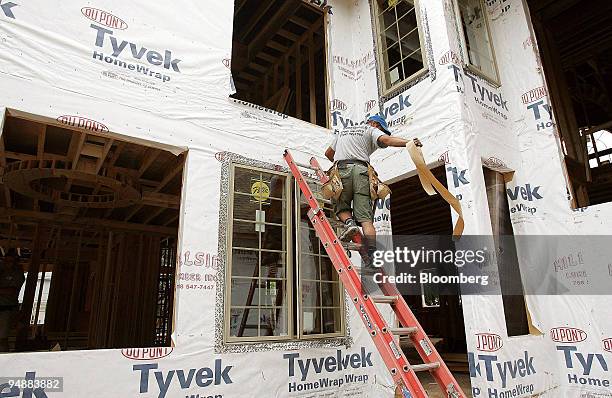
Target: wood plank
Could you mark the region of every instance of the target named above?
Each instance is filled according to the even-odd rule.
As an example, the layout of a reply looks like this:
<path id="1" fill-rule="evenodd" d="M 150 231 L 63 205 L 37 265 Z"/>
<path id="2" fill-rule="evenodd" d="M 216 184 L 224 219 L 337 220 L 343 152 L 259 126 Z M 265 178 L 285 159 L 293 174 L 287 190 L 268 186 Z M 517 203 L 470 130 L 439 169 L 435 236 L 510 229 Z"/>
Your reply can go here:
<path id="1" fill-rule="evenodd" d="M 180 205 L 180 196 L 148 191 L 143 191 L 142 198 L 142 205 L 154 206 L 167 208 L 174 209 L 178 209 Z"/>
<path id="2" fill-rule="evenodd" d="M 271 17 L 268 20 L 251 41 L 248 46 L 249 60 L 254 59 L 259 52 L 263 50 L 266 46 L 277 33 L 280 28 L 285 24 L 290 16 L 295 13 L 298 8 L 300 7 L 301 3 L 297 1 L 285 1 L 275 14 Z"/>
<path id="3" fill-rule="evenodd" d="M 23 300 L 19 314 L 19 319 L 16 344 L 16 349 L 21 351 L 26 348 L 30 327 L 30 320 L 33 308 L 36 287 L 40 265 L 41 246 L 41 242 L 47 238 L 43 235 L 42 226 L 37 224 L 34 235 L 34 241 L 31 258 L 28 267 L 28 272 L 25 284 L 24 291 Z"/>
<path id="4" fill-rule="evenodd" d="M 275 2 L 270 0 L 268 1 L 261 1 L 259 7 L 256 11 L 251 17 L 250 21 L 246 26 L 241 29 L 240 40 L 243 42 L 249 34 L 261 19 L 265 15 Z"/>
<path id="5" fill-rule="evenodd" d="M 287 47 L 273 40 L 271 40 L 265 45 L 268 47 L 275 50 L 285 53 L 289 50 L 289 47 Z"/>
<path id="6" fill-rule="evenodd" d="M 98 174 L 103 165 L 106 158 L 114 142 L 114 140 L 109 138 L 103 148 L 101 157 L 98 159 L 96 165 L 95 170 L 95 174 Z"/>
<path id="7" fill-rule="evenodd" d="M 75 170 L 77 166 L 79 157 L 80 157 L 81 153 L 87 134 L 85 133 L 76 133 L 77 138 L 73 141 L 76 143 L 72 149 L 72 153 L 70 153 L 70 148 L 68 157 L 72 163 L 72 169 Z M 71 142 L 70 146 L 72 147 L 73 143 Z"/>
<path id="8" fill-rule="evenodd" d="M 261 58 L 261 59 L 270 63 L 274 63 L 278 61 L 278 59 L 262 51 L 257 56 L 257 58 Z"/>
<path id="9" fill-rule="evenodd" d="M 46 137 L 46 133 L 47 127 L 46 125 L 42 125 L 42 127 L 41 131 L 38 136 L 37 147 L 37 158 L 41 161 L 44 157 L 44 153 Z"/>
<path id="10" fill-rule="evenodd" d="M 296 85 L 296 117 L 301 120 L 302 116 L 302 72 L 301 49 L 301 45 L 299 41 L 295 49 L 296 69 L 295 73 L 296 73 L 295 79 Z"/>
<path id="11" fill-rule="evenodd" d="M 162 214 L 163 212 L 167 210 L 167 208 L 163 207 L 160 208 L 151 212 L 151 214 L 147 217 L 145 218 L 144 222 L 145 224 L 149 224 L 151 222 L 156 218 Z"/>
<path id="12" fill-rule="evenodd" d="M 309 67 L 309 82 L 310 116 L 310 122 L 315 125 L 317 121 L 316 96 L 316 92 L 315 88 L 316 78 L 315 74 L 314 45 L 313 35 L 312 31 L 309 31 L 308 36 L 308 51 L 309 61 L 308 59 Z"/>
<path id="13" fill-rule="evenodd" d="M 309 29 L 311 24 L 310 23 L 310 22 L 305 19 L 298 16 L 298 15 L 294 15 L 289 18 L 289 21 L 305 29 Z"/>
<path id="14" fill-rule="evenodd" d="M 295 42 L 295 41 L 299 40 L 300 36 L 282 28 L 278 30 L 278 34 L 283 37 Z"/>
<path id="15" fill-rule="evenodd" d="M 10 217 L 14 217 L 22 221 L 44 221 L 48 226 L 55 225 L 66 227 L 80 228 L 94 231 L 102 228 L 146 232 L 167 236 L 172 236 L 176 235 L 176 229 L 163 226 L 158 226 L 103 219 L 98 218 L 78 217 L 74 218 L 64 217 L 54 213 L 38 212 L 30 210 L 23 210 L 0 208 L 0 217 L 6 218 Z"/>

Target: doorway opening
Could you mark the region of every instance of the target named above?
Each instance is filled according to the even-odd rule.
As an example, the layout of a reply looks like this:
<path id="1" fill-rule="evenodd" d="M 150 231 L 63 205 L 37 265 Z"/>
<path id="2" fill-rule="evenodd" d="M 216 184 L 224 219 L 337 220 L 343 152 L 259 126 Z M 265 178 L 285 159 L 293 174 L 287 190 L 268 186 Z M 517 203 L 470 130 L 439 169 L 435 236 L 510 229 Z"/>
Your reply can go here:
<path id="1" fill-rule="evenodd" d="M 468 369 L 466 335 L 460 294 L 442 295 L 423 284 L 420 295 L 406 295 L 404 298 L 438 351 L 465 391 L 471 391 Z M 419 235 L 451 236 L 453 231 L 451 208 L 439 195 L 429 196 L 422 188 L 419 178 L 416 175 L 391 184 L 391 219 L 393 235 L 412 235 L 417 240 Z M 402 339 L 401 344 L 410 362 L 421 361 L 416 351 L 412 346 L 409 339 Z M 446 167 L 442 165 L 431 170 L 438 180 L 446 186 Z M 437 386 L 432 389 L 432 393 L 437 390 Z"/>
<path id="2" fill-rule="evenodd" d="M 550 122 L 551 107 L 565 158 L 566 173 L 573 196 L 573 206 L 578 208 L 612 201 L 612 31 L 609 27 L 612 22 L 612 3 L 608 0 L 595 0 L 586 2 L 573 0 L 527 0 L 546 78 L 551 104 L 541 98 L 547 93 L 541 88 L 525 94 L 524 100 L 541 124 Z"/>
<path id="3" fill-rule="evenodd" d="M 154 347 L 171 345 L 175 285 L 176 249 L 185 153 L 178 156 L 164 150 L 126 141 L 95 129 L 85 130 L 8 111 L 0 138 L 0 162 L 3 170 L 0 188 L 0 265 L 1 352 Z"/>

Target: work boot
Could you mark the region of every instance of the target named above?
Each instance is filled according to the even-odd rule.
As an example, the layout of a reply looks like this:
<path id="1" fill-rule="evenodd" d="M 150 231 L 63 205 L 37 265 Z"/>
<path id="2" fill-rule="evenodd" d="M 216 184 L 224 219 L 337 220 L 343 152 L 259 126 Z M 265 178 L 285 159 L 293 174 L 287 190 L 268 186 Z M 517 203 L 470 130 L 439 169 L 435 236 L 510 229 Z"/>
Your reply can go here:
<path id="1" fill-rule="evenodd" d="M 340 234 L 339 239 L 344 242 L 350 242 L 355 235 L 360 231 L 359 227 L 355 221 L 351 218 L 350 218 L 345 221 L 345 230 Z"/>

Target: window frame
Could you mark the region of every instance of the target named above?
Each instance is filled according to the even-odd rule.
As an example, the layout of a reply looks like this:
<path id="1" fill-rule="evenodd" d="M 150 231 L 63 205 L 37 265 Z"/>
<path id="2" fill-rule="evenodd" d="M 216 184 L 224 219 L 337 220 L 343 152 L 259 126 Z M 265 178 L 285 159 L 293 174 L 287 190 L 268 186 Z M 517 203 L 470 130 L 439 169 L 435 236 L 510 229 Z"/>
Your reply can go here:
<path id="1" fill-rule="evenodd" d="M 490 25 L 489 17 L 484 0 L 477 0 L 480 4 L 483 11 L 483 18 L 484 20 L 490 47 L 495 76 L 490 76 L 471 63 L 470 57 L 468 49 L 465 29 L 463 27 L 463 23 L 461 15 L 461 10 L 459 2 L 463 0 L 454 0 L 457 28 L 459 33 L 459 38 L 462 47 L 465 51 L 465 55 L 463 58 L 463 68 L 497 87 L 501 87 L 501 82 L 498 65 L 496 57 L 495 47 L 493 43 L 493 38 Z"/>
<path id="2" fill-rule="evenodd" d="M 250 336 L 240 337 L 231 335 L 232 284 L 233 242 L 233 237 L 235 186 L 235 173 L 237 168 L 246 170 L 279 175 L 285 177 L 285 183 L 284 192 L 287 202 L 290 200 L 290 175 L 277 171 L 254 166 L 239 164 L 231 162 L 230 167 L 228 215 L 227 224 L 227 271 L 225 275 L 225 304 L 224 313 L 225 317 L 224 324 L 224 341 L 229 344 L 238 343 L 252 343 L 270 341 L 283 341 L 293 339 L 293 317 L 291 313 L 293 306 L 293 289 L 292 285 L 293 257 L 288 254 L 293 253 L 291 235 L 292 219 L 289 213 L 286 209 L 287 223 L 285 235 L 286 243 L 285 265 L 286 265 L 286 290 L 287 299 L 286 303 L 287 311 L 287 336 Z M 262 307 L 258 305 L 258 310 Z"/>
<path id="3" fill-rule="evenodd" d="M 229 169 L 229 180 L 226 237 L 227 256 L 226 271 L 224 275 L 224 297 L 223 342 L 228 345 L 251 344 L 270 342 L 294 342 L 343 338 L 347 337 L 345 298 L 344 287 L 338 278 L 338 285 L 340 301 L 340 311 L 339 315 L 341 324 L 340 332 L 304 335 L 301 327 L 303 323 L 303 307 L 301 302 L 302 286 L 300 279 L 301 272 L 299 256 L 300 250 L 299 203 L 298 203 L 300 192 L 295 180 L 291 173 L 279 171 L 272 169 L 244 164 L 239 162 L 231 161 Z M 231 284 L 232 278 L 233 236 L 235 185 L 236 169 L 240 169 L 277 175 L 285 177 L 284 195 L 287 199 L 285 213 L 287 219 L 285 236 L 286 242 L 285 262 L 286 266 L 286 284 L 287 328 L 288 332 L 286 336 L 247 336 L 243 337 L 231 336 L 231 330 L 232 288 Z M 294 228 L 296 232 L 295 237 L 293 233 Z M 293 224 L 297 224 L 295 229 Z"/>
<path id="4" fill-rule="evenodd" d="M 417 24 L 417 31 L 419 36 L 419 40 L 423 63 L 423 68 L 409 76 L 391 85 L 387 80 L 386 75 L 387 66 L 384 55 L 382 38 L 382 34 L 385 29 L 381 30 L 379 16 L 381 9 L 378 0 L 372 0 L 373 8 L 372 6 L 373 14 L 374 30 L 376 42 L 376 52 L 378 59 L 377 65 L 382 96 L 387 96 L 407 85 L 417 80 L 424 75 L 429 72 L 429 61 L 427 56 L 421 16 L 420 4 L 420 0 L 405 0 L 414 2 L 415 13 Z M 398 43 L 401 38 L 398 37 Z"/>

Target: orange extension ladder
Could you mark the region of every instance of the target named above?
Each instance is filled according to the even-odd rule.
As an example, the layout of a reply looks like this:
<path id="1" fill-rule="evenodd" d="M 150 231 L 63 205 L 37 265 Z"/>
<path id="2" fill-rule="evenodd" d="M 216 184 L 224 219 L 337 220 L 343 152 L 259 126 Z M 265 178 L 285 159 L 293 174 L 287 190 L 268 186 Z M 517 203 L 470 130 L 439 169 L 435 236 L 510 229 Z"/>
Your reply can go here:
<path id="1" fill-rule="evenodd" d="M 427 394 L 415 373 L 428 370 L 448 398 L 467 398 L 403 298 L 401 294 L 393 284 L 379 284 L 383 295 L 371 296 L 362 291 L 362 283 L 359 275 L 355 270 L 343 246 L 301 171 L 300 167 L 314 170 L 321 183 L 327 182 L 328 178 L 314 157 L 310 161 L 310 165 L 296 163 L 289 151 L 285 149 L 284 158 L 310 207 L 308 216 L 329 257 L 338 273 L 339 277 L 357 309 L 397 387 L 404 398 L 428 398 Z M 411 365 L 396 342 L 394 336 L 408 335 L 423 361 L 422 364 Z M 401 325 L 397 328 L 389 327 L 376 306 L 377 303 L 391 305 Z M 357 234 L 353 242 L 361 243 L 361 235 Z"/>

